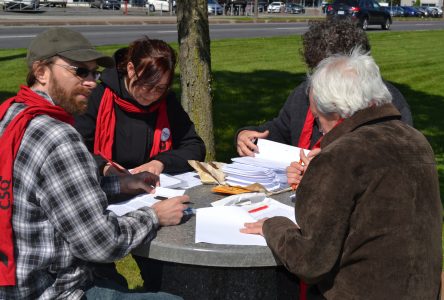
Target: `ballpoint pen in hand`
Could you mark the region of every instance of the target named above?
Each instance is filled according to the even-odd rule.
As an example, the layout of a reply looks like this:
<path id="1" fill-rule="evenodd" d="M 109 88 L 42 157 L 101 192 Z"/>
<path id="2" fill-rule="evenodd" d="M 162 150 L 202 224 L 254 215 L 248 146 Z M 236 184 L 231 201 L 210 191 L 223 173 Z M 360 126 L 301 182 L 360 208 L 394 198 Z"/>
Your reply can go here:
<path id="1" fill-rule="evenodd" d="M 104 155 L 100 152 L 98 154 L 104 159 L 113 167 L 118 171 L 121 173 L 128 175 L 132 175 L 127 169 L 116 163 L 110 159 L 109 159 Z"/>

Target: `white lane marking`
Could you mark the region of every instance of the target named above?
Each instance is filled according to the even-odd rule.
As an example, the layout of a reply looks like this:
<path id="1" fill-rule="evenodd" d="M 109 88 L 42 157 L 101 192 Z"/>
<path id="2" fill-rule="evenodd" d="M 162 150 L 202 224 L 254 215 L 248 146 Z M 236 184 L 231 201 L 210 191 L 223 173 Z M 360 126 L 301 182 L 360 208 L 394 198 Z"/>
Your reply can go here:
<path id="1" fill-rule="evenodd" d="M 33 35 L 14 35 L 4 36 L 0 36 L 0 38 L 32 38 L 36 36 L 35 34 Z"/>

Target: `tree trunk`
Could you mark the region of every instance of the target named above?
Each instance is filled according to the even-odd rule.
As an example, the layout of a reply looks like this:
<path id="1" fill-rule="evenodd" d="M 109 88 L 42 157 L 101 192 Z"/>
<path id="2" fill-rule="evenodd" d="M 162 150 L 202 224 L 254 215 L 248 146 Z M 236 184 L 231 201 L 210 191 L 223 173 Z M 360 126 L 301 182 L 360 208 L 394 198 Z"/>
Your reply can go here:
<path id="1" fill-rule="evenodd" d="M 206 160 L 211 161 L 215 159 L 215 155 L 213 127 L 211 83 L 211 66 L 210 43 L 207 4 L 207 0 L 180 0 L 176 2 L 177 9 L 179 51 L 179 62 L 181 82 L 181 101 L 184 108 L 194 123 L 196 127 L 197 132 L 204 141 L 207 149 L 206 156 Z"/>

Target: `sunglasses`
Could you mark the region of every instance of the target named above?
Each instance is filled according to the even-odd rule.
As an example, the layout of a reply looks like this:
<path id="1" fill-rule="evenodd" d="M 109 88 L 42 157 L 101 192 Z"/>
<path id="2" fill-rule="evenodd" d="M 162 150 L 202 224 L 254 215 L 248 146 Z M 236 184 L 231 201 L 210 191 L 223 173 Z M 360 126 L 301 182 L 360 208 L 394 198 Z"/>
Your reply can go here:
<path id="1" fill-rule="evenodd" d="M 90 69 L 84 67 L 80 67 L 69 65 L 63 65 L 54 63 L 53 65 L 55 65 L 66 69 L 67 70 L 74 71 L 74 74 L 79 77 L 83 79 L 86 79 L 90 74 L 96 81 L 100 79 L 101 72 L 96 70 L 88 70 Z"/>

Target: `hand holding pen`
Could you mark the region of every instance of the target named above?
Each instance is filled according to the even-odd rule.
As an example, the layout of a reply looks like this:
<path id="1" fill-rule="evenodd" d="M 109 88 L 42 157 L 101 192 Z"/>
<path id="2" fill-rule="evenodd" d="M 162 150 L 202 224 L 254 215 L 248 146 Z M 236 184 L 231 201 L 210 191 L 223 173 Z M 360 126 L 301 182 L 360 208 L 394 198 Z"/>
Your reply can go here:
<path id="1" fill-rule="evenodd" d="M 309 152 L 307 156 L 301 148 L 300 154 L 300 158 L 299 162 L 292 162 L 288 168 L 287 166 L 287 180 L 288 184 L 292 187 L 293 190 L 296 190 L 310 162 L 315 156 L 319 154 L 321 150 L 318 148 Z"/>
<path id="2" fill-rule="evenodd" d="M 119 176 L 124 175 L 131 175 L 131 173 L 125 168 L 119 164 L 106 157 L 103 153 L 99 151 L 97 154 L 107 161 L 107 163 L 104 168 L 103 170 L 103 174 L 104 176 L 117 175 Z"/>

